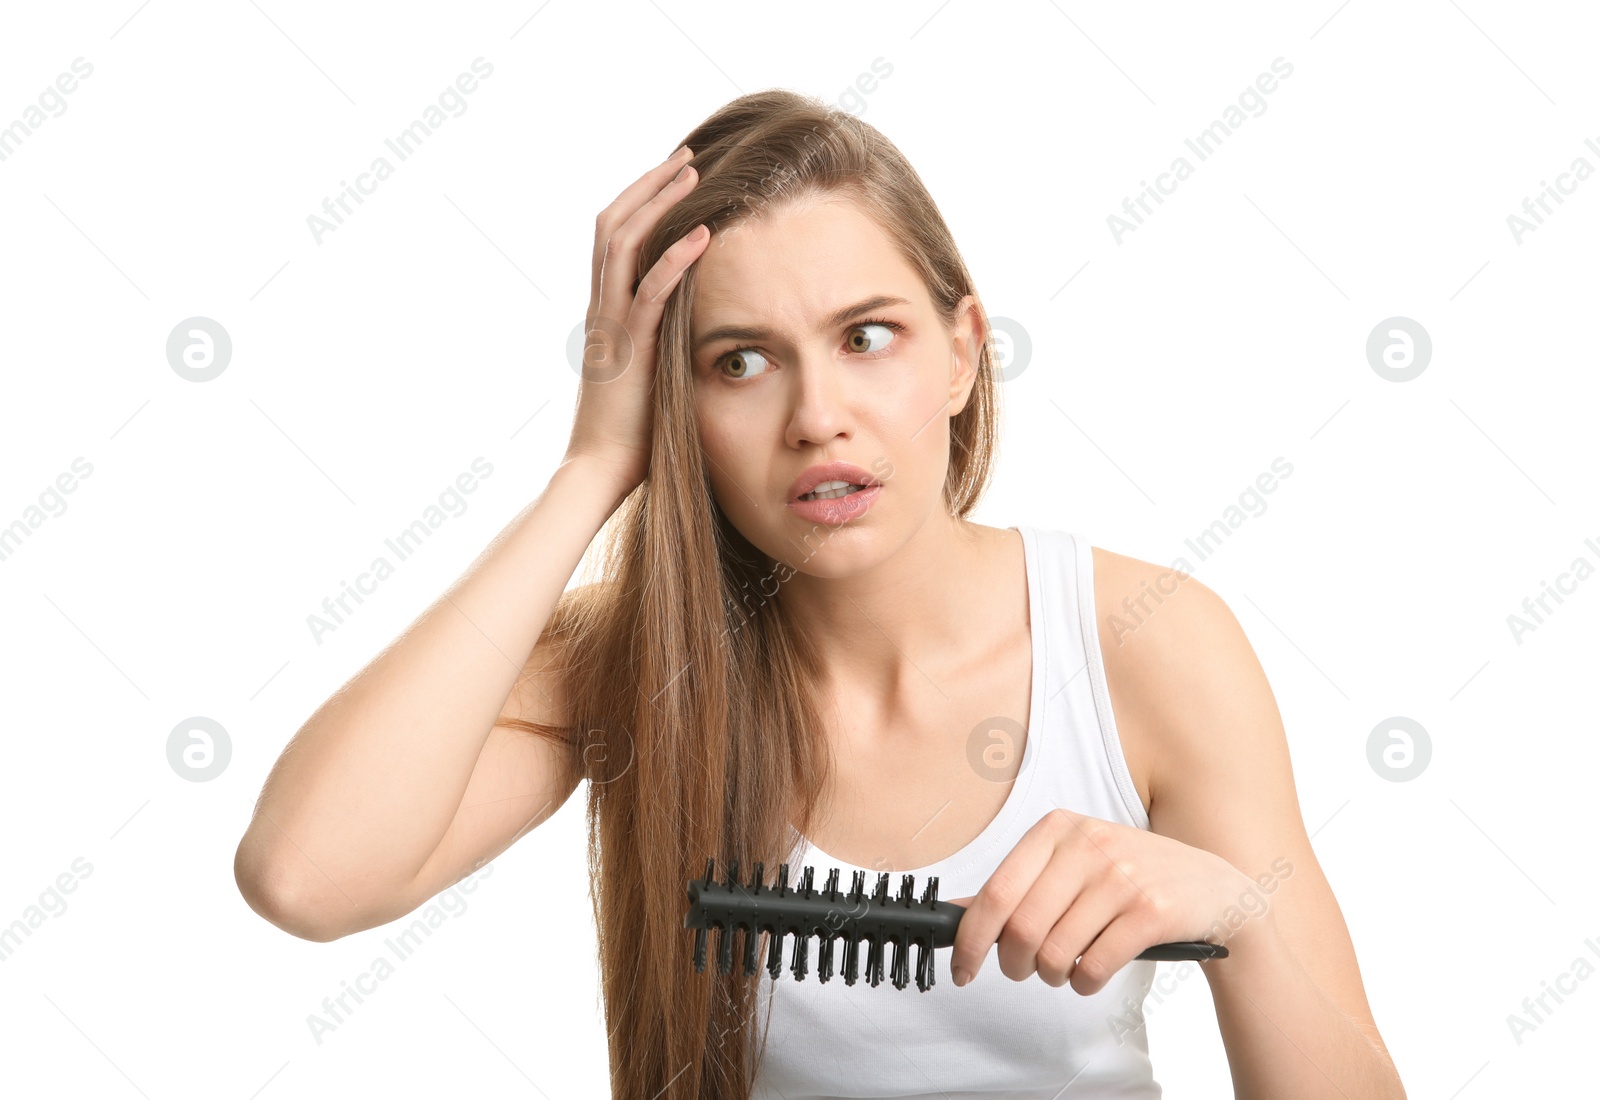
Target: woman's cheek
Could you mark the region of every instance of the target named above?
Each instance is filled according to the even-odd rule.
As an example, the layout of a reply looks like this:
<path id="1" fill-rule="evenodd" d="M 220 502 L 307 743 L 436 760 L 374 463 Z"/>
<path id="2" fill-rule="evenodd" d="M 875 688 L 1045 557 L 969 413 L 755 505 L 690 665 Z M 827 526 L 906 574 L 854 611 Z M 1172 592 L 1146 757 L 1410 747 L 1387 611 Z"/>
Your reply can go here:
<path id="1" fill-rule="evenodd" d="M 716 428 L 714 420 L 702 422 L 700 429 L 700 445 L 707 469 L 707 474 L 716 500 L 722 505 L 724 512 L 728 512 L 727 503 L 746 500 L 747 487 L 742 486 L 732 477 L 733 473 L 742 468 L 735 457 L 737 444 L 728 438 L 726 433 Z"/>
<path id="2" fill-rule="evenodd" d="M 697 434 L 702 452 L 711 462 L 720 462 L 725 445 L 724 435 L 719 426 L 721 421 L 713 407 L 705 400 L 696 403 L 695 410 Z"/>

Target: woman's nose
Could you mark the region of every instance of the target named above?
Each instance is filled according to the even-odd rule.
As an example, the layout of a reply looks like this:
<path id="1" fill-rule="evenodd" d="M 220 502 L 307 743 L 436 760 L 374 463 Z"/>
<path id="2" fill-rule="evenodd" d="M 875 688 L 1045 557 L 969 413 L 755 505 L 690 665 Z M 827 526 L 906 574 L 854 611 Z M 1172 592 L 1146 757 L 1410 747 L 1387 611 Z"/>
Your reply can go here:
<path id="1" fill-rule="evenodd" d="M 791 403 L 787 434 L 788 445 L 797 447 L 805 443 L 826 444 L 851 428 L 853 415 L 850 381 L 846 367 L 823 353 L 809 351 L 804 353 L 791 371 L 788 399 Z"/>

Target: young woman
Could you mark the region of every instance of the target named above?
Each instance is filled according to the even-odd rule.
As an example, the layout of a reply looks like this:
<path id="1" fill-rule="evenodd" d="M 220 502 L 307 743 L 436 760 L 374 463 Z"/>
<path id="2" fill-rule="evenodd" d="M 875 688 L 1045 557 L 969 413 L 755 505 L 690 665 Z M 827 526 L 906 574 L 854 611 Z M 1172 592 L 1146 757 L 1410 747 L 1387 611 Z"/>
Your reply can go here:
<path id="1" fill-rule="evenodd" d="M 976 288 L 932 199 L 900 152 L 870 125 L 810 98 L 775 89 L 734 99 L 688 135 L 683 148 L 628 187 L 597 218 L 586 360 L 569 445 L 549 484 L 432 608 L 308 719 L 274 767 L 235 862 L 240 889 L 258 913 L 296 935 L 324 941 L 396 919 L 506 849 L 589 780 L 590 858 L 615 1097 L 877 1096 L 1158 1097 L 1139 1008 L 1156 964 L 1134 958 L 1154 943 L 1208 938 L 1231 953 L 1204 965 L 1239 1097 L 1404 1097 L 1369 1009 L 1349 936 L 1301 822 L 1282 725 L 1260 665 L 1226 605 L 1196 579 L 1093 547 L 1069 532 L 968 521 L 990 475 L 997 435 L 996 362 Z M 926 992 L 693 971 L 683 889 L 711 856 L 726 864 L 832 868 L 939 874 L 942 897 L 968 904 L 945 980 Z M 607 521 L 603 580 L 563 590 Z"/>

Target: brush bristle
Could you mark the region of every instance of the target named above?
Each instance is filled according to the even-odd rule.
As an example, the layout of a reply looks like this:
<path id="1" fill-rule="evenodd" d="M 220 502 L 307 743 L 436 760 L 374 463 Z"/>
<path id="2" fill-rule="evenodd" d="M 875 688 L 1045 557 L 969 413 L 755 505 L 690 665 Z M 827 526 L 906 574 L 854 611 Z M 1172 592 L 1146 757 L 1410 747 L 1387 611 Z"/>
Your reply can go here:
<path id="1" fill-rule="evenodd" d="M 880 873 L 871 896 L 866 893 L 866 871 L 853 871 L 851 890 L 840 891 L 840 869 L 831 868 L 820 891 L 815 887 L 815 868 L 801 867 L 798 887 L 788 887 L 788 864 L 779 863 L 776 886 L 766 886 L 764 863 L 757 863 L 747 886 L 738 884 L 738 861 L 729 861 L 725 881 L 717 883 L 714 860 L 708 860 L 704 879 L 689 883 L 690 910 L 684 926 L 696 928 L 693 962 L 697 972 L 704 972 L 710 928 L 717 929 L 717 972 L 734 973 L 734 937 L 743 935 L 742 974 L 748 978 L 759 973 L 759 941 L 763 932 L 769 937 L 764 968 L 774 981 L 782 974 L 784 937 L 794 937 L 788 968 L 794 980 L 803 981 L 812 970 L 811 939 L 818 939 L 817 978 L 826 983 L 836 974 L 835 941 L 843 941 L 842 977 L 852 987 L 861 975 L 861 942 L 866 941 L 865 979 L 876 988 L 885 978 L 885 947 L 892 947 L 887 977 L 898 990 L 912 982 L 911 946 L 917 947 L 914 981 L 923 992 L 934 985 L 934 947 L 949 944 L 962 908 L 937 901 L 937 877 L 931 877 L 917 900 L 913 875 L 902 874 L 897 896 L 889 898 L 889 873 Z"/>

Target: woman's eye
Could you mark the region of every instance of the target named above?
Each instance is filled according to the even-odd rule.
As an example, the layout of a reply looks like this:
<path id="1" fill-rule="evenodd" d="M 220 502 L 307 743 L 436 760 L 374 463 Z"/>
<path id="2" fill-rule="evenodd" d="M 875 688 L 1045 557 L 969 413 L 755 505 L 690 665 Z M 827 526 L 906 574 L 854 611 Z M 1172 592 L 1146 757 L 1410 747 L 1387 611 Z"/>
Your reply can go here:
<path id="1" fill-rule="evenodd" d="M 892 338 L 894 330 L 897 326 L 892 326 L 882 322 L 866 322 L 852 327 L 847 338 L 847 343 L 853 351 L 864 352 L 873 352 L 882 350 L 882 345 Z M 871 340 L 858 335 L 873 329 L 882 330 L 886 335 L 880 338 L 879 346 L 870 346 Z"/>
<path id="2" fill-rule="evenodd" d="M 742 378 L 751 377 L 765 369 L 766 360 L 760 353 L 751 349 L 742 349 L 729 354 L 722 360 L 719 369 L 732 368 L 727 375 L 733 378 Z"/>
<path id="3" fill-rule="evenodd" d="M 853 326 L 849 329 L 846 342 L 851 351 L 859 353 L 872 353 L 880 351 L 903 326 L 895 322 L 881 321 L 868 321 Z M 750 348 L 744 348 L 728 353 L 716 362 L 714 369 L 725 373 L 726 378 L 743 379 L 753 377 L 765 371 L 770 364 L 760 352 Z M 873 338 L 870 330 L 878 330 L 883 334 Z"/>

